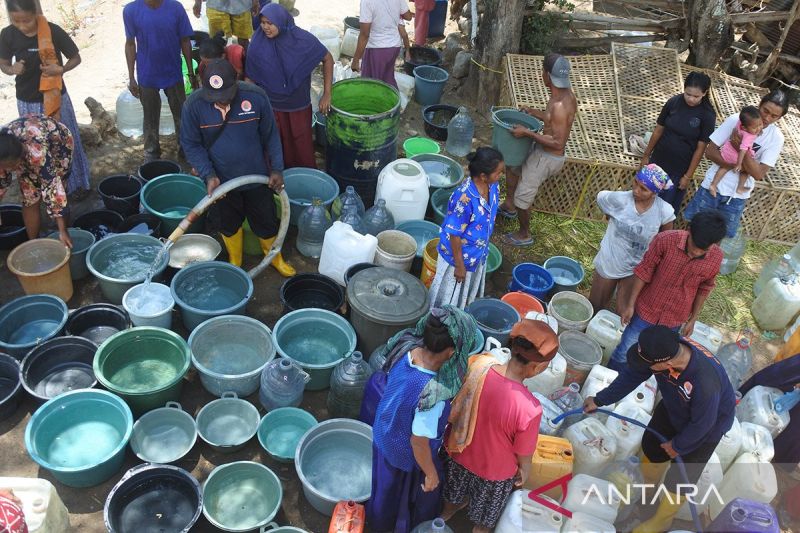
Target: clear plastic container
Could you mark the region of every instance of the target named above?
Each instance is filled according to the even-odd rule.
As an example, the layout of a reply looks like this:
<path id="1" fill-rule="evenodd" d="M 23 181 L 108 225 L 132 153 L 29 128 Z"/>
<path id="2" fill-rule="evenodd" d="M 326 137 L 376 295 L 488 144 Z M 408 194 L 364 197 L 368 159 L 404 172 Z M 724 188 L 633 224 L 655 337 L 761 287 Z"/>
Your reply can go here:
<path id="1" fill-rule="evenodd" d="M 568 483 L 567 495 L 562 505 L 574 513 L 580 511 L 611 523 L 616 520 L 620 503 L 619 495 L 610 487 L 611 482 L 596 476 L 578 473 Z"/>
<path id="2" fill-rule="evenodd" d="M 358 212 L 356 206 L 347 206 L 343 208 L 339 220 L 340 221 L 351 226 L 352 229 L 360 233 L 361 231 L 361 226 L 362 216 Z"/>
<path id="3" fill-rule="evenodd" d="M 310 376 L 296 365 L 287 359 L 277 358 L 267 364 L 262 372 L 260 385 L 259 398 L 261 404 L 267 411 L 281 407 L 298 407 L 302 400 L 305 384 L 310 380 Z"/>
<path id="4" fill-rule="evenodd" d="M 161 102 L 159 122 L 159 135 L 171 135 L 175 134 L 175 124 L 167 98 L 163 91 L 159 91 Z"/>
<path id="5" fill-rule="evenodd" d="M 431 521 L 424 522 L 413 529 L 411 533 L 455 533 L 450 527 L 446 525 L 445 521 L 441 518 L 437 518 Z"/>
<path id="6" fill-rule="evenodd" d="M 353 265 L 364 262 L 371 262 L 374 258 L 377 247 L 377 238 L 372 235 L 363 235 L 357 232 L 347 224 L 337 221 L 325 232 L 323 246 L 318 266 L 319 273 L 327 276 L 337 281 L 340 285 L 344 285 L 344 273 Z"/>
<path id="7" fill-rule="evenodd" d="M 571 383 L 552 392 L 548 397 L 556 406 L 562 412 L 566 412 L 583 406 L 583 398 L 580 392 L 580 386 L 576 383 Z M 578 414 L 563 419 L 561 426 L 562 431 L 566 428 L 578 422 L 581 418 Z"/>
<path id="8" fill-rule="evenodd" d="M 382 198 L 377 200 L 375 205 L 366 211 L 361 222 L 361 234 L 377 236 L 381 232 L 387 230 L 394 229 L 395 225 L 394 218 L 387 208 L 385 199 Z"/>
<path id="9" fill-rule="evenodd" d="M 696 508 L 698 515 L 705 513 L 708 508 L 708 503 L 704 495 L 708 494 L 711 486 L 715 487 L 719 487 L 723 479 L 723 470 L 718 456 L 714 452 L 706 464 L 696 484 L 697 488 Z M 686 521 L 692 521 L 691 511 L 688 503 L 683 503 L 675 518 Z M 716 497 L 712 491 L 710 498 Z"/>
<path id="10" fill-rule="evenodd" d="M 327 401 L 328 413 L 331 418 L 358 418 L 359 413 L 366 383 L 373 371 L 368 363 L 363 358 L 361 352 L 355 351 L 336 366 L 331 374 L 330 385 Z"/>
<path id="11" fill-rule="evenodd" d="M 768 262 L 763 268 L 758 278 L 754 283 L 753 288 L 754 296 L 758 297 L 769 280 L 776 277 L 787 277 L 796 270 L 796 265 L 800 264 L 800 255 L 791 255 L 800 245 L 796 245 L 788 254 L 784 254 L 781 258 L 774 259 Z"/>
<path id="12" fill-rule="evenodd" d="M 617 447 L 615 457 L 615 461 L 623 460 L 638 453 L 641 446 L 641 440 L 645 430 L 646 429 L 609 415 L 605 423 L 606 426 L 615 437 L 617 442 Z M 638 421 L 646 425 L 651 420 L 651 415 L 642 409 L 635 403 L 629 401 L 623 400 L 614 408 L 614 412 L 621 415 Z"/>
<path id="13" fill-rule="evenodd" d="M 752 351 L 750 347 L 750 340 L 746 335 L 739 338 L 737 341 L 721 346 L 717 354 L 717 358 L 720 362 L 725 370 L 732 385 L 734 390 L 738 390 L 749 373 L 752 365 Z"/>
<path id="14" fill-rule="evenodd" d="M 541 435 L 555 436 L 560 434 L 561 427 L 563 423 L 563 419 L 556 424 L 552 421 L 562 414 L 562 410 L 558 407 L 550 400 L 545 396 L 535 391 L 533 395 L 539 402 L 543 410 L 542 416 L 540 422 L 540 426 L 539 430 Z"/>
<path id="15" fill-rule="evenodd" d="M 298 219 L 298 232 L 296 242 L 297 250 L 306 257 L 319 258 L 321 254 L 326 231 L 331 227 L 332 223 L 330 216 L 319 197 L 313 197 L 311 205 L 305 208 Z"/>
<path id="16" fill-rule="evenodd" d="M 758 385 L 749 390 L 736 407 L 736 414 L 740 422 L 749 422 L 761 425 L 767 428 L 774 439 L 788 426 L 790 419 L 789 411 L 778 412 L 775 408 L 775 402 L 783 395 L 782 391 L 776 388 Z"/>
<path id="17" fill-rule="evenodd" d="M 116 125 L 119 132 L 124 136 L 132 138 L 137 138 L 143 135 L 143 109 L 140 100 L 132 95 L 127 88 L 121 92 L 116 101 Z"/>
<path id="18" fill-rule="evenodd" d="M 447 130 L 446 151 L 450 154 L 457 157 L 463 157 L 469 154 L 472 150 L 472 144 L 475 128 L 474 123 L 466 108 L 462 106 L 448 124 Z"/>
<path id="19" fill-rule="evenodd" d="M 593 417 L 583 419 L 564 430 L 563 436 L 571 442 L 575 459 L 573 472 L 594 475 L 598 474 L 615 458 L 617 445 L 615 435 L 603 425 L 600 421 Z"/>
<path id="20" fill-rule="evenodd" d="M 763 503 L 770 503 L 775 497 L 777 493 L 777 480 L 773 465 L 767 462 L 762 462 L 759 457 L 749 452 L 740 455 L 725 473 L 722 482 L 717 488 L 722 501 L 714 495 L 708 498 L 709 502 L 709 512 L 712 519 L 716 518 L 727 504 L 736 498 L 741 498 Z"/>
<path id="21" fill-rule="evenodd" d="M 373 373 L 377 371 L 381 370 L 386 360 L 386 345 L 381 345 L 373 351 L 368 360 L 368 363 Z"/>
<path id="22" fill-rule="evenodd" d="M 564 518 L 562 514 L 530 498 L 528 490 L 516 490 L 510 495 L 502 514 L 495 528 L 493 533 L 558 533 L 561 529 Z M 558 502 L 547 496 L 538 496 L 552 505 L 558 505 Z"/>
<path id="23" fill-rule="evenodd" d="M 740 423 L 742 439 L 739 454 L 746 453 L 752 453 L 756 455 L 764 462 L 770 462 L 773 458 L 775 453 L 773 439 L 768 429 L 760 425 L 749 422 Z"/>
<path id="24" fill-rule="evenodd" d="M 537 392 L 543 395 L 547 396 L 557 389 L 563 386 L 566 370 L 567 363 L 563 356 L 557 353 L 555 357 L 550 361 L 546 369 L 538 375 L 526 379 L 522 382 L 532 393 Z"/>
<path id="25" fill-rule="evenodd" d="M 356 214 L 360 217 L 364 215 L 365 211 L 365 207 L 361 198 L 355 190 L 353 186 L 348 185 L 343 193 L 340 194 L 333 202 L 331 208 L 331 213 L 334 218 L 339 218 L 345 209 L 352 207 L 356 209 Z"/>
<path id="26" fill-rule="evenodd" d="M 618 375 L 618 372 L 600 365 L 596 365 L 590 371 L 581 389 L 581 396 L 584 398 L 595 395 L 610 385 L 615 380 Z"/>
<path id="27" fill-rule="evenodd" d="M 693 332 L 690 339 L 700 344 L 707 349 L 713 354 L 717 354 L 722 342 L 722 334 L 717 328 L 710 326 L 698 321 L 695 325 Z"/>
<path id="28" fill-rule="evenodd" d="M 605 309 L 602 309 L 590 320 L 585 333 L 599 343 L 603 351 L 602 363 L 606 364 L 614 350 L 619 343 L 624 329 L 619 315 Z"/>
<path id="29" fill-rule="evenodd" d="M 800 279 L 794 273 L 787 277 L 774 277 L 768 280 L 760 294 L 755 299 L 751 307 L 751 312 L 758 325 L 764 330 L 784 330 L 800 312 Z"/>
<path id="30" fill-rule="evenodd" d="M 745 251 L 747 243 L 746 239 L 740 225 L 740 227 L 733 238 L 724 238 L 720 243 L 720 247 L 723 252 L 723 259 L 720 268 L 720 275 L 726 275 L 735 272 Z"/>
<path id="31" fill-rule="evenodd" d="M 738 419 L 734 418 L 732 427 L 722 437 L 714 453 L 716 454 L 719 460 L 722 470 L 725 471 L 738 455 L 741 447 L 742 437 L 740 423 Z"/>

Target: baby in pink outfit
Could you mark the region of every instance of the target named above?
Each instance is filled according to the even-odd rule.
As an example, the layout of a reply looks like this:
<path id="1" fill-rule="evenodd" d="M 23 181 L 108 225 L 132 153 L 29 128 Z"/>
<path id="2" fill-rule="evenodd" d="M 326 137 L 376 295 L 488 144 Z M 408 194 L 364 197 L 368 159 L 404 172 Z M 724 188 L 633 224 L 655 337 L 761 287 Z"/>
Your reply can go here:
<path id="1" fill-rule="evenodd" d="M 752 147 L 757 137 L 763 129 L 763 125 L 759 110 L 753 106 L 746 106 L 741 110 L 739 120 L 735 131 L 740 138 L 739 148 L 734 147 L 730 139 L 724 143 L 720 150 L 721 155 L 727 163 L 735 165 L 733 170 L 740 174 L 736 193 L 743 193 L 747 191 L 746 182 L 750 175 L 746 172 L 742 172 L 742 166 L 744 158 L 748 154 L 754 158 Z M 729 169 L 724 167 L 720 166 L 713 179 L 709 189 L 711 195 L 716 197 L 718 184 Z"/>

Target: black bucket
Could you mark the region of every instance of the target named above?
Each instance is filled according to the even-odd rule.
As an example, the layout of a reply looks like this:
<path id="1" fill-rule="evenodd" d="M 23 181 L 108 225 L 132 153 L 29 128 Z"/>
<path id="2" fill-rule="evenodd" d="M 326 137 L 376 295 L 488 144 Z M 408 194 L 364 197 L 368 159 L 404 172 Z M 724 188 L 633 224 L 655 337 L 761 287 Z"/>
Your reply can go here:
<path id="1" fill-rule="evenodd" d="M 139 212 L 140 203 L 139 198 L 142 185 L 141 181 L 136 177 L 125 175 L 115 175 L 104 178 L 98 185 L 97 190 L 106 208 L 121 214 L 123 217 L 133 215 Z"/>
<path id="2" fill-rule="evenodd" d="M 26 355 L 21 364 L 22 385 L 32 397 L 42 403 L 62 393 L 72 390 L 94 388 L 97 383 L 93 369 L 93 362 L 98 346 L 86 338 L 74 336 L 53 338 L 37 346 Z"/>
<path id="3" fill-rule="evenodd" d="M 134 533 L 149 531 L 189 532 L 199 518 L 202 511 L 203 503 L 202 490 L 197 480 L 188 472 L 175 466 L 156 464 L 143 464 L 130 469 L 111 490 L 104 504 L 104 520 L 107 530 L 112 533 Z"/>
<path id="4" fill-rule="evenodd" d="M 440 66 L 442 62 L 442 56 L 440 52 L 434 48 L 412 45 L 410 51 L 411 61 L 404 61 L 404 72 L 410 76 L 413 76 L 414 67 L 426 65 Z"/>
<path id="5" fill-rule="evenodd" d="M 19 362 L 13 357 L 4 353 L 0 353 L 0 421 L 10 417 L 15 411 L 19 403 L 22 388 L 20 379 Z"/>
<path id="6" fill-rule="evenodd" d="M 341 286 L 329 277 L 319 274 L 306 273 L 296 275 L 286 280 L 280 288 L 280 299 L 284 306 L 284 311 L 288 312 L 306 308 L 317 308 L 332 311 L 338 313 L 344 302 L 344 292 Z"/>
<path id="7" fill-rule="evenodd" d="M 27 240 L 27 233 L 24 224 L 21 205 L 17 204 L 0 205 L 0 249 L 5 250 L 10 250 L 21 244 Z"/>
<path id="8" fill-rule="evenodd" d="M 172 174 L 177 174 L 181 173 L 181 167 L 177 162 L 170 160 L 153 160 L 140 166 L 138 170 L 138 175 L 142 180 L 146 182 L 163 175 Z"/>
<path id="9" fill-rule="evenodd" d="M 154 215 L 149 213 L 140 213 L 126 217 L 118 229 L 118 233 L 127 233 L 141 224 L 145 224 L 147 227 L 149 232 L 147 234 L 157 238 L 161 238 L 161 219 Z"/>
<path id="10" fill-rule="evenodd" d="M 107 338 L 116 333 L 130 327 L 130 320 L 126 311 L 120 307 L 110 304 L 100 303 L 81 307 L 71 313 L 65 325 L 65 335 L 82 337 L 98 345 L 102 344 Z"/>
<path id="11" fill-rule="evenodd" d="M 377 267 L 374 263 L 365 262 L 359 263 L 353 265 L 347 269 L 344 275 L 344 280 L 346 286 L 352 277 L 357 273 L 363 270 L 370 268 Z"/>
<path id="12" fill-rule="evenodd" d="M 103 238 L 109 235 L 117 232 L 118 228 L 124 220 L 123 216 L 115 211 L 109 210 L 95 210 L 84 214 L 74 219 L 72 226 L 78 228 L 83 229 L 92 233 L 98 241 Z"/>

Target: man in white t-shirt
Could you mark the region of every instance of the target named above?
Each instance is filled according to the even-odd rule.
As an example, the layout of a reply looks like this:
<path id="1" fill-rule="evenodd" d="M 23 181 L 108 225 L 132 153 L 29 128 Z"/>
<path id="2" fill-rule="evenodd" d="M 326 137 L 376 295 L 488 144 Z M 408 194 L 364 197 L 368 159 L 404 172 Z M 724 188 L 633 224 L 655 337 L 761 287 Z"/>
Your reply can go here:
<path id="1" fill-rule="evenodd" d="M 703 181 L 684 212 L 684 218 L 689 222 L 698 212 L 709 209 L 717 209 L 725 216 L 727 223 L 727 237 L 734 237 L 738 229 L 746 201 L 750 197 L 756 180 L 763 180 L 769 171 L 778 161 L 785 140 L 776 122 L 788 112 L 789 104 L 788 96 L 780 90 L 773 90 L 761 99 L 759 110 L 764 126 L 763 131 L 757 137 L 753 146 L 755 157 L 746 156 L 741 168 L 750 175 L 746 183 L 748 189 L 742 193 L 737 192 L 739 173 L 733 170 L 734 165 L 726 162 L 721 155 L 720 148 L 732 135 L 739 120 L 739 113 L 729 116 L 712 134 L 704 156 L 713 163 L 708 170 Z M 718 185 L 716 197 L 712 196 L 709 189 L 716 173 L 720 167 L 729 169 Z"/>
<path id="2" fill-rule="evenodd" d="M 362 77 L 381 80 L 397 89 L 397 85 L 394 76 L 394 66 L 402 44 L 406 51 L 406 59 L 410 59 L 410 45 L 404 22 L 412 19 L 407 0 L 361 0 L 359 20 L 360 24 L 360 32 L 356 50 L 351 65 L 353 71 L 361 71 Z"/>

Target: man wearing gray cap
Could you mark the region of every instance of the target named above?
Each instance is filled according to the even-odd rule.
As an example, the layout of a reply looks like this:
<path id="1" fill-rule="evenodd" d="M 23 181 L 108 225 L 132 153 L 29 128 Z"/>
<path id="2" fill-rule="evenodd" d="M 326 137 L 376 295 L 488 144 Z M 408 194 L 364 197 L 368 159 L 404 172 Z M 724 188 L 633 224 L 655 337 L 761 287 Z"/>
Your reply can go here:
<path id="1" fill-rule="evenodd" d="M 567 59 L 558 54 L 550 54 L 544 58 L 542 77 L 545 85 L 551 91 L 551 96 L 544 111 L 527 108 L 522 110 L 545 123 L 541 134 L 518 124 L 511 131 L 515 137 L 529 137 L 533 139 L 530 152 L 526 160 L 521 167 L 506 167 L 506 182 L 507 192 L 505 200 L 498 209 L 498 214 L 508 219 L 519 218 L 520 230 L 502 235 L 503 242 L 513 246 L 526 246 L 534 243 L 529 230 L 530 216 L 529 212 L 539 188 L 545 180 L 559 172 L 565 163 L 565 148 L 577 110 L 577 101 L 569 82 L 570 65 Z"/>

